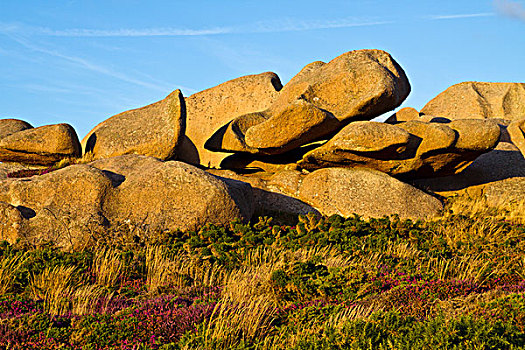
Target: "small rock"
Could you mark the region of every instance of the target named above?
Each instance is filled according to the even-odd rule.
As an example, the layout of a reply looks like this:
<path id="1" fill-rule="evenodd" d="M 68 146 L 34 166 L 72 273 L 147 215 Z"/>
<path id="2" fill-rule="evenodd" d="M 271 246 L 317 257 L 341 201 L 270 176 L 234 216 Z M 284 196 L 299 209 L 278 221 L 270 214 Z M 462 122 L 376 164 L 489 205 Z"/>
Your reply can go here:
<path id="1" fill-rule="evenodd" d="M 419 112 L 414 108 L 410 107 L 405 107 L 390 116 L 385 122 L 385 123 L 392 124 L 396 124 L 402 122 L 415 121 L 419 120 L 420 116 Z"/>

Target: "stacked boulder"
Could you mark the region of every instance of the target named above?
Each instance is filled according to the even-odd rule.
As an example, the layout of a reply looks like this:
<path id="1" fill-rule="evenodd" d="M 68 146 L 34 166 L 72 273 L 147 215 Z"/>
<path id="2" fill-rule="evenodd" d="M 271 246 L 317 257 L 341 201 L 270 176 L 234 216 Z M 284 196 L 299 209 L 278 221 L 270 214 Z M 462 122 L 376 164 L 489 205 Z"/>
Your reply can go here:
<path id="1" fill-rule="evenodd" d="M 383 124 L 371 120 L 398 107 L 407 97 L 411 88 L 403 69 L 388 53 L 380 50 L 359 50 L 346 53 L 327 63 L 315 62 L 306 66 L 283 87 L 276 73 L 270 72 L 238 78 L 187 97 L 177 90 L 162 100 L 144 107 L 120 113 L 99 124 L 79 143 L 74 130 L 65 124 L 35 128 L 24 122 L 10 119 L 0 121 L 0 160 L 35 166 L 49 166 L 66 159 L 84 157 L 71 165 L 44 175 L 13 179 L 6 170 L 0 184 L 0 239 L 36 243 L 53 241 L 66 249 L 72 249 L 123 231 L 148 235 L 165 231 L 197 229 L 208 223 L 226 224 L 236 219 L 247 221 L 254 215 L 295 215 L 310 212 L 325 215 L 339 214 L 345 216 L 356 213 L 365 217 L 392 215 L 416 219 L 438 216 L 443 207 L 437 198 L 412 186 L 425 178 L 445 178 L 468 172 L 480 158 L 494 153 L 503 134 L 525 153 L 525 122 L 519 116 L 525 103 L 523 84 L 464 83 L 439 95 L 420 112 L 412 108 L 400 109 Z"/>
<path id="2" fill-rule="evenodd" d="M 12 162 L 36 165 L 51 165 L 65 158 L 72 157 L 79 157 L 81 154 L 80 144 L 75 130 L 69 124 L 60 124 L 43 126 L 34 128 L 29 124 L 23 121 L 15 119 L 4 119 L 0 121 L 0 162 Z"/>

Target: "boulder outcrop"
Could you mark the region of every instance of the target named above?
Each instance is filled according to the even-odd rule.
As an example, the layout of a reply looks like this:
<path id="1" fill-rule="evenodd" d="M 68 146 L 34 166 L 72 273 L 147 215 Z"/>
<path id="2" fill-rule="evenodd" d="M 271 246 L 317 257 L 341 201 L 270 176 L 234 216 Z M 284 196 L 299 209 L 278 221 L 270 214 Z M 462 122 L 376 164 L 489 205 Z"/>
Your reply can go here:
<path id="1" fill-rule="evenodd" d="M 525 116 L 525 83 L 500 83 L 478 82 L 463 82 L 452 86 L 442 92 L 426 104 L 420 111 L 423 114 L 447 118 L 451 120 L 458 119 L 480 119 L 497 118 L 509 120 L 521 119 Z"/>
<path id="2" fill-rule="evenodd" d="M 164 160 L 170 159 L 176 155 L 176 148 L 184 133 L 185 127 L 186 111 L 184 99 L 180 90 L 176 90 L 164 99 L 144 107 L 120 113 L 100 123 L 82 139 L 82 147 L 85 153 L 92 152 L 94 159 L 107 158 L 127 154 L 136 154 L 154 157 Z"/>
<path id="3" fill-rule="evenodd" d="M 308 65 L 285 85 L 272 105 L 266 110 L 260 113 L 253 113 L 237 117 L 217 131 L 205 144 L 206 148 L 213 151 L 248 152 L 255 154 L 279 154 L 321 138 L 329 137 L 346 124 L 352 121 L 371 119 L 400 105 L 410 92 L 410 85 L 403 70 L 388 53 L 380 50 L 356 50 L 344 54 L 327 63 L 315 62 Z"/>
<path id="4" fill-rule="evenodd" d="M 28 128 L 13 133 L 0 139 L 0 161 L 5 162 L 15 162 L 28 164 L 45 165 L 51 165 L 65 158 L 72 158 L 81 156 L 81 150 L 77 135 L 74 129 L 68 124 L 56 124 L 54 125 L 48 125 L 35 128 Z"/>
<path id="5" fill-rule="evenodd" d="M 525 158 L 521 155 L 519 150 L 512 143 L 500 142 L 495 149 L 480 156 L 461 172 L 457 174 L 448 176 L 431 178 L 421 178 L 410 181 L 421 188 L 424 188 L 441 195 L 447 196 L 466 193 L 473 197 L 479 196 L 483 192 L 483 188 L 492 183 L 496 183 L 511 178 L 525 178 Z"/>
<path id="6" fill-rule="evenodd" d="M 89 242 L 92 238 L 103 234 L 107 227 L 107 220 L 103 213 L 103 204 L 112 189 L 111 181 L 106 177 L 104 173 L 87 165 L 73 165 L 45 175 L 19 179 L 9 179 L 0 182 L 0 201 L 5 203 L 2 208 L 5 219 L 13 229 L 6 231 L 5 236 L 12 243 L 18 239 L 30 244 L 39 244 L 51 241 L 66 249 L 78 248 Z M 13 208 L 19 211 L 20 215 L 15 212 Z"/>
<path id="7" fill-rule="evenodd" d="M 0 181 L 0 218 L 3 223 L 0 227 L 0 239 L 5 239 L 12 243 L 18 241 L 36 245 L 51 241 L 64 249 L 75 249 L 92 244 L 99 239 L 107 239 L 113 232 L 139 232 L 146 235 L 164 231 L 185 230 L 194 230 L 206 224 L 227 224 L 236 219 L 249 220 L 254 211 L 251 185 L 243 182 L 213 176 L 191 165 L 175 161 L 163 162 L 155 158 L 135 155 L 126 155 L 96 161 L 89 164 L 74 165 L 42 175 Z"/>

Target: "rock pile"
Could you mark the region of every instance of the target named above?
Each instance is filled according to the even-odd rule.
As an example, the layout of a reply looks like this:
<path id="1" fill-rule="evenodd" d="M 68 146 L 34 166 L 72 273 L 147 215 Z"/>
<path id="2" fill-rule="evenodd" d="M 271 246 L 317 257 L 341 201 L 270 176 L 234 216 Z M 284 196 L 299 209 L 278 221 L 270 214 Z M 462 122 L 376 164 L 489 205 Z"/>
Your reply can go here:
<path id="1" fill-rule="evenodd" d="M 445 180 L 448 185 L 477 168 L 479 182 L 489 182 L 486 172 L 505 168 L 497 178 L 497 182 L 521 173 L 525 148 L 525 84 L 468 82 L 452 86 L 432 100 L 419 112 L 413 108 L 402 108 L 381 124 L 373 119 L 400 106 L 412 89 L 403 69 L 388 53 L 380 50 L 358 50 L 345 53 L 327 63 L 315 62 L 306 66 L 283 87 L 276 73 L 271 72 L 241 77 L 184 98 L 179 90 L 151 105 L 117 114 L 96 126 L 80 143 L 74 129 L 66 124 L 33 127 L 23 121 L 12 119 L 0 120 L 0 213 L 0 239 L 37 244 L 52 240 L 66 249 L 73 249 L 121 230 L 153 234 L 164 231 L 197 229 L 206 223 L 225 224 L 235 219 L 250 220 L 253 215 L 285 214 L 290 216 L 310 212 L 326 215 L 337 214 L 348 216 L 354 213 L 367 217 L 397 214 L 405 218 L 425 218 L 439 215 L 443 204 L 435 197 L 416 188 L 412 184 L 436 190 Z M 24 174 L 23 167 L 39 167 L 38 175 L 14 179 L 12 174 Z M 508 181 L 498 188 L 522 186 L 523 181 Z M 57 163 L 64 159 L 76 164 L 57 170 Z M 468 176 L 464 187 L 471 186 Z M 512 193 L 523 193 L 513 187 Z"/>

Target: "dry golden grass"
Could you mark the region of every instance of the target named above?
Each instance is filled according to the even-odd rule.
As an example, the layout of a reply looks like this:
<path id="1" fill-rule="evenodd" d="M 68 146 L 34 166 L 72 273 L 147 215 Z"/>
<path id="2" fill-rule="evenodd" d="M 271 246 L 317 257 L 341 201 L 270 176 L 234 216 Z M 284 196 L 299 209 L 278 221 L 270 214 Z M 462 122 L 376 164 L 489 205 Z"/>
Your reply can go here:
<path id="1" fill-rule="evenodd" d="M 22 256 L 3 257 L 0 263 L 0 295 L 3 295 L 9 291 L 12 287 L 16 273 L 20 267 L 24 264 L 27 259 L 26 254 Z"/>
<path id="2" fill-rule="evenodd" d="M 124 262 L 120 258 L 119 253 L 115 250 L 107 248 L 96 249 L 97 251 L 94 258 L 92 267 L 96 277 L 96 285 L 103 286 L 109 288 L 116 287 L 120 279 L 125 273 L 125 269 Z"/>
<path id="3" fill-rule="evenodd" d="M 44 311 L 52 315 L 58 315 L 63 314 L 70 309 L 70 300 L 78 285 L 74 283 L 74 276 L 77 271 L 74 266 L 67 267 L 63 266 L 57 266 L 52 268 L 47 268 L 38 275 L 32 277 L 29 287 L 32 297 L 36 300 L 44 300 Z"/>
<path id="4" fill-rule="evenodd" d="M 89 314 L 94 312 L 96 307 L 99 300 L 105 300 L 103 308 L 104 309 L 106 308 L 114 293 L 108 291 L 107 289 L 102 286 L 98 285 L 86 285 L 78 288 L 71 293 L 72 300 L 71 303 L 71 313 L 78 315 L 84 315 Z M 95 311 L 100 312 L 104 312 L 104 310 L 97 310 Z"/>
<path id="5" fill-rule="evenodd" d="M 267 301 L 264 295 L 259 297 L 255 297 L 241 304 L 231 304 L 225 303 L 217 304 L 209 320 L 204 323 L 204 348 L 212 348 L 215 344 L 220 343 L 220 348 L 228 349 L 237 346 L 241 341 L 250 342 L 256 339 L 263 339 L 271 329 L 271 324 L 275 318 L 276 310 L 271 302 Z"/>
<path id="6" fill-rule="evenodd" d="M 66 167 L 70 165 L 79 164 L 85 164 L 94 161 L 94 156 L 92 152 L 89 152 L 78 158 L 72 157 L 64 158 L 58 162 L 53 166 L 57 168 L 58 169 L 60 169 Z"/>
<path id="7" fill-rule="evenodd" d="M 525 224 L 525 198 L 521 201 L 507 202 L 503 201 L 503 200 L 495 205 L 489 205 L 484 197 L 480 196 L 475 198 L 471 198 L 465 195 L 464 195 L 448 199 L 447 210 L 448 215 L 452 214 L 463 215 L 479 218 L 491 218 L 499 220 L 506 220 L 513 223 L 520 224 Z"/>
<path id="8" fill-rule="evenodd" d="M 149 246 L 146 251 L 146 270 L 147 268 L 146 286 L 147 290 L 151 293 L 157 292 L 159 288 L 168 284 L 171 271 L 173 264 L 164 247 L 158 245 L 156 246 Z"/>

